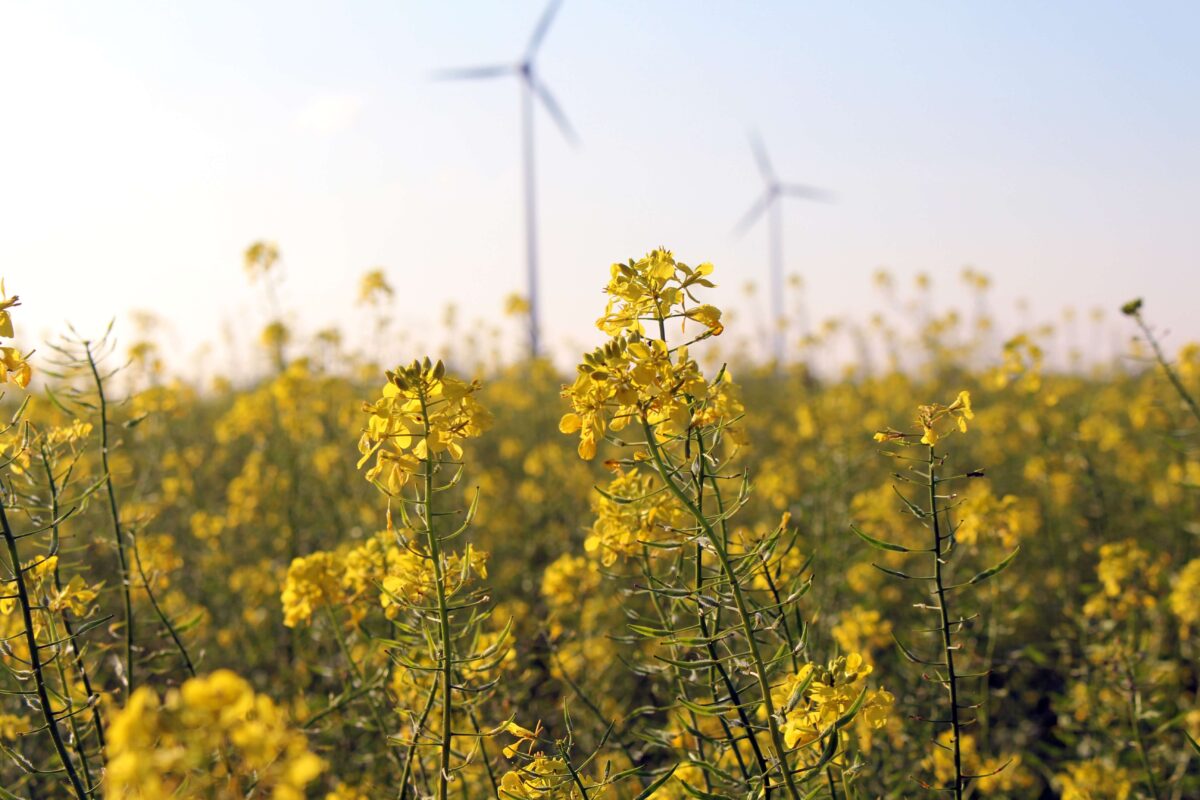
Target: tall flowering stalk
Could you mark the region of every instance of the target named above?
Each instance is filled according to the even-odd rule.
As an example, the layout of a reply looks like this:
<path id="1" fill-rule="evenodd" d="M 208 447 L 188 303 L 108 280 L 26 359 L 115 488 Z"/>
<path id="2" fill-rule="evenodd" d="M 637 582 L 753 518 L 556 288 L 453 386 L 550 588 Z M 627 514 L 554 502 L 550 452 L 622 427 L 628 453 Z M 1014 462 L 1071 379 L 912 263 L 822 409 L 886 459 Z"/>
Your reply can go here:
<path id="1" fill-rule="evenodd" d="M 447 376 L 444 364 L 427 359 L 389 372 L 379 398 L 363 407 L 370 417 L 360 442 L 360 468 L 373 460 L 365 476 L 389 497 L 389 526 L 401 551 L 417 560 L 400 573 L 390 571 L 382 581 L 383 602 L 394 621 L 412 620 L 399 628 L 415 642 L 430 641 L 428 659 L 438 680 L 413 728 L 401 791 L 405 797 L 418 748 L 431 746 L 437 749 L 436 798 L 447 800 L 453 768 L 455 703 L 468 710 L 478 698 L 470 694 L 479 688 L 467 686 L 466 672 L 483 671 L 503 657 L 505 633 L 498 641 L 476 647 L 464 646 L 484 618 L 486 598 L 479 590 L 476 579 L 486 578 L 486 556 L 468 544 L 462 554 L 451 552 L 446 544 L 464 533 L 474 516 L 474 503 L 455 527 L 444 523 L 461 512 L 438 508 L 437 497 L 457 485 L 462 473 L 462 440 L 479 436 L 491 423 L 491 415 L 474 397 L 480 386 Z M 397 648 L 392 657 L 416 678 L 432 670 Z M 440 710 L 440 725 L 431 742 L 427 722 L 436 695 Z M 402 527 L 392 526 L 392 506 L 399 508 Z"/>
<path id="2" fill-rule="evenodd" d="M 597 324 L 611 339 L 584 357 L 574 383 L 562 391 L 572 408 L 560 421 L 561 432 L 579 435 L 578 455 L 590 460 L 606 438 L 620 456 L 605 463 L 617 474 L 598 500 L 598 519 L 585 546 L 610 570 L 628 561 L 640 567 L 644 582 L 634 590 L 646 598 L 645 617 L 630 625 L 635 634 L 667 650 L 646 673 L 669 672 L 681 723 L 675 742 L 682 742 L 687 764 L 679 780 L 687 789 L 710 797 L 723 790 L 770 798 L 777 790 L 794 799 L 802 796 L 801 784 L 834 758 L 841 732 L 865 705 L 866 688 L 810 735 L 790 740 L 785 731 L 809 684 L 797 688 L 795 696 L 779 697 L 774 685 L 786 670 L 797 670 L 806 645 L 803 632 L 790 624 L 797 600 L 808 590 L 803 563 L 781 577 L 780 560 L 785 557 L 786 521 L 760 536 L 735 535 L 727 521 L 749 498 L 749 480 L 731 465 L 742 438 L 737 426 L 743 412 L 739 389 L 724 367 L 711 379 L 704 376 L 688 347 L 724 331 L 720 310 L 697 300 L 695 292 L 712 287 L 710 263 L 691 268 L 662 249 L 611 268 L 606 312 Z M 679 327 L 679 344 L 668 338 Z"/>
<path id="3" fill-rule="evenodd" d="M 948 732 L 948 744 L 936 740 L 933 746 L 950 750 L 953 768 L 947 785 L 938 788 L 959 800 L 964 797 L 971 781 L 989 777 L 1004 769 L 1007 764 L 988 774 L 968 774 L 964 767 L 963 730 L 971 720 L 964 719 L 964 713 L 979 706 L 961 703 L 962 681 L 967 677 L 982 678 L 988 674 L 963 675 L 958 657 L 961 646 L 958 636 L 969 619 L 952 611 L 951 594 L 955 591 L 979 584 L 1007 568 L 1015 557 L 1019 547 L 997 564 L 960 583 L 950 583 L 948 569 L 955 551 L 958 526 L 951 521 L 952 495 L 945 494 L 947 485 L 959 480 L 982 477 L 982 471 L 946 476 L 940 473 L 949 457 L 938 450 L 939 441 L 949 432 L 965 433 L 974 414 L 969 393 L 962 391 L 950 405 L 934 404 L 918 406 L 916 419 L 920 432 L 904 432 L 889 428 L 875 434 L 876 441 L 905 448 L 914 447 L 924 451 L 920 457 L 905 456 L 895 451 L 884 451 L 889 455 L 912 462 L 907 470 L 894 474 L 898 480 L 915 485 L 926 499 L 913 498 L 894 488 L 906 512 L 917 518 L 929 533 L 928 548 L 912 547 L 876 538 L 852 525 L 855 534 L 872 546 L 885 552 L 928 555 L 928 574 L 915 576 L 877 563 L 876 568 L 903 580 L 925 583 L 932 602 L 921 601 L 916 607 L 937 614 L 937 624 L 922 631 L 940 638 L 940 660 L 924 659 L 896 639 L 907 660 L 935 668 L 935 674 L 924 678 L 945 688 L 946 696 L 946 717 L 926 721 Z"/>

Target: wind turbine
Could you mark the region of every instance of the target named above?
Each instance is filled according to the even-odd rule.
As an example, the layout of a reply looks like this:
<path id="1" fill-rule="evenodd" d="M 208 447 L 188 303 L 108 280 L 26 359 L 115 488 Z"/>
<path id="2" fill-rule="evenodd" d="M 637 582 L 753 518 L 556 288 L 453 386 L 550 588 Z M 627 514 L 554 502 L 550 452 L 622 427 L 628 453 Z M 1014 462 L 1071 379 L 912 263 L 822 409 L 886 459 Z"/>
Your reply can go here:
<path id="1" fill-rule="evenodd" d="M 435 76 L 441 79 L 458 80 L 487 79 L 510 76 L 517 77 L 521 85 L 521 122 L 524 183 L 525 225 L 527 271 L 527 288 L 529 308 L 529 348 L 531 357 L 537 357 L 540 352 L 537 227 L 534 134 L 534 105 L 539 102 L 571 145 L 578 143 L 578 138 L 560 106 L 536 72 L 535 63 L 538 51 L 561 5 L 561 0 L 551 0 L 534 29 L 524 53 L 515 64 L 501 64 L 439 71 Z"/>
<path id="2" fill-rule="evenodd" d="M 756 133 L 751 138 L 751 145 L 759 171 L 765 186 L 763 193 L 739 222 L 734 230 L 737 235 L 744 234 L 763 214 L 767 213 L 770 277 L 769 291 L 771 304 L 772 349 L 777 369 L 782 366 L 784 354 L 784 294 L 781 205 L 783 197 L 794 197 L 817 201 L 832 201 L 832 194 L 824 190 L 801 184 L 783 182 L 777 177 L 761 139 Z"/>

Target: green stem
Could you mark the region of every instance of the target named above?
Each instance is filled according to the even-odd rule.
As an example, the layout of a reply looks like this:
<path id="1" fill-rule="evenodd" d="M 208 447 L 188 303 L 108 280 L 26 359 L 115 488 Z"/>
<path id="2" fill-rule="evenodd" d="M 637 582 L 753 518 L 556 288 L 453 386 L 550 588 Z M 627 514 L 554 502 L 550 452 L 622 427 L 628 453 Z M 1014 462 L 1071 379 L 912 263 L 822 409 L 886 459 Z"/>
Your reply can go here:
<path id="1" fill-rule="evenodd" d="M 424 508 L 426 543 L 434 566 L 438 619 L 441 640 L 442 702 L 442 722 L 440 772 L 438 780 L 438 800 L 448 800 L 448 786 L 451 760 L 453 695 L 452 680 L 453 675 L 452 638 L 449 612 L 447 606 L 446 587 L 439 540 L 436 533 L 432 505 L 434 491 L 433 472 L 435 465 L 431 444 L 427 401 L 423 385 L 419 392 L 422 417 L 425 421 L 424 441 L 427 453 L 422 460 L 424 468 Z"/>
<path id="2" fill-rule="evenodd" d="M 41 660 L 40 647 L 36 637 L 29 596 L 19 555 L 15 536 L 10 526 L 4 504 L 0 501 L 0 520 L 16 587 L 24 626 L 24 636 L 29 652 L 30 669 L 34 677 L 39 706 L 59 759 L 78 800 L 87 800 L 88 794 L 77 773 L 58 726 L 58 721 L 52 709 Z"/>
<path id="3" fill-rule="evenodd" d="M 96 696 L 80 650 L 75 638 L 75 633 L 69 612 L 65 607 L 60 614 L 80 680 L 92 706 L 92 718 L 101 752 L 106 748 L 105 730 L 99 703 L 91 700 Z M 57 551 L 61 540 L 59 494 L 59 488 L 52 469 L 49 454 L 43 445 L 42 452 L 42 462 L 46 473 L 51 502 L 50 511 L 53 522 L 51 529 L 52 542 L 51 547 L 53 553 Z M 56 563 L 53 573 L 53 578 L 56 592 L 62 594 L 60 564 Z M 82 760 L 83 745 L 79 743 Z M 84 767 L 86 772 L 88 767 L 85 760 Z M 88 779 L 90 784 L 91 779 L 89 774 Z"/>
<path id="4" fill-rule="evenodd" d="M 558 745 L 559 755 L 567 769 L 575 785 L 579 790 L 582 796 L 582 800 L 589 800 L 590 796 L 586 787 L 575 769 L 571 763 L 570 755 L 564 742 Z"/>
<path id="5" fill-rule="evenodd" d="M 944 557 L 949 551 L 943 549 L 943 539 L 941 532 L 940 517 L 942 513 L 938 507 L 936 468 L 936 458 L 934 448 L 931 444 L 928 448 L 928 490 L 932 522 L 931 527 L 933 534 L 934 580 L 940 616 L 942 640 L 946 662 L 952 736 L 954 769 L 955 775 L 953 793 L 956 800 L 962 800 L 964 787 L 961 748 L 961 729 L 959 717 L 958 691 L 954 660 L 954 651 L 950 618 L 943 578 Z"/>
<path id="6" fill-rule="evenodd" d="M 71 728 L 71 739 L 74 745 L 74 750 L 79 758 L 79 768 L 83 770 L 83 781 L 91 787 L 95 787 L 96 783 L 91 776 L 91 766 L 88 762 L 88 748 L 84 747 L 83 733 L 80 729 L 76 714 L 74 714 L 74 700 L 72 699 L 71 682 L 67 680 L 67 672 L 66 667 L 62 666 L 62 658 L 54 658 L 54 671 L 59 674 L 59 683 L 62 687 L 61 697 L 65 699 L 67 715 L 67 723 Z M 59 635 L 59 626 L 54 624 L 54 613 L 48 613 L 50 632 L 50 640 L 58 643 Z M 48 610 L 49 605 L 43 597 L 42 603 Z"/>
<path id="7" fill-rule="evenodd" d="M 838 800 L 838 796 L 836 790 L 836 786 L 831 765 L 825 768 L 825 774 L 830 794 L 831 800 Z M 838 735 L 835 731 L 834 735 Z"/>
<path id="8" fill-rule="evenodd" d="M 62 688 L 62 696 L 65 700 L 68 714 L 68 722 L 75 751 L 79 758 L 84 781 L 90 786 L 95 787 L 81 729 L 74 711 L 74 703 L 66 669 L 61 658 L 53 658 L 59 681 Z M 58 630 L 51 612 L 48 621 L 51 640 L 56 642 L 59 638 Z"/>
<path id="9" fill-rule="evenodd" d="M 550 653 L 551 657 L 558 667 L 565 681 L 575 694 L 596 719 L 601 726 L 608 727 L 612 721 L 605 718 L 600 709 L 573 679 L 568 672 L 566 667 L 551 646 Z M 631 768 L 637 766 L 637 762 L 622 732 L 617 732 L 615 737 L 618 746 L 622 751 L 630 763 Z M 474 717 L 474 710 L 471 715 Z"/>
<path id="10" fill-rule="evenodd" d="M 739 581 L 730 561 L 723 542 L 719 539 L 708 520 L 671 476 L 663 461 L 662 455 L 653 430 L 648 421 L 643 417 L 642 423 L 652 458 L 660 475 L 670 490 L 696 520 L 717 555 L 722 570 L 729 582 L 735 605 L 748 646 L 761 693 L 774 755 L 791 799 L 799 800 L 800 795 L 786 756 L 787 752 L 777 720 L 764 661 L 755 634 L 753 622 Z"/>
<path id="11" fill-rule="evenodd" d="M 697 614 L 702 636 L 705 640 L 709 658 L 713 661 L 748 738 L 762 779 L 764 800 L 770 800 L 771 792 L 768 775 L 769 769 L 752 725 L 739 694 L 722 661 L 718 656 L 709 632 L 703 606 L 697 602 Z M 696 508 L 703 515 L 703 503 L 706 474 L 704 465 L 705 453 L 702 434 L 697 430 L 696 435 L 697 452 L 696 499 Z M 697 593 L 702 585 L 703 547 L 697 543 L 696 548 L 695 580 Z M 719 511 L 723 514 L 723 503 L 714 479 L 714 490 Z M 732 742 L 735 752 L 737 752 L 737 742 Z"/>
<path id="12" fill-rule="evenodd" d="M 1161 797 L 1150 759 L 1148 750 L 1142 734 L 1139 718 L 1140 695 L 1137 685 L 1133 667 L 1126 661 L 1126 676 L 1129 686 L 1129 697 L 1128 712 L 1130 725 L 1146 777 L 1147 784 L 1151 792 L 1152 797 L 1157 800 Z"/>
<path id="13" fill-rule="evenodd" d="M 469 717 L 478 740 L 483 762 L 494 794 L 499 798 L 499 786 L 495 776 L 491 762 L 486 749 L 486 737 L 484 736 L 476 714 L 473 707 L 469 709 Z"/>
<path id="14" fill-rule="evenodd" d="M 168 632 L 173 641 L 190 676 L 194 678 L 197 674 L 194 664 L 188 653 L 186 648 L 174 626 L 159 604 L 143 566 L 135 537 L 130 535 L 135 565 L 148 597 L 151 607 Z"/>
<path id="15" fill-rule="evenodd" d="M 672 630 L 668 615 L 659 601 L 659 596 L 653 591 L 649 591 L 649 598 L 657 616 L 660 626 L 664 630 Z M 687 683 L 678 665 L 671 665 L 671 672 L 681 698 L 691 701 Z M 643 546 L 643 572 L 652 585 L 652 569 L 647 547 Z M 696 735 L 696 749 L 701 759 L 706 759 L 706 755 L 703 737 Z M 695 712 L 688 708 L 688 714 L 694 731 L 700 731 L 700 724 Z M 680 661 L 677 646 L 673 643 L 668 646 L 672 661 Z M 711 778 L 707 770 L 702 770 L 706 792 L 712 789 Z M 739 763 L 744 775 L 748 776 L 739 756 Z"/>
<path id="16" fill-rule="evenodd" d="M 103 383 L 90 343 L 84 343 L 85 355 L 96 386 L 100 419 L 101 459 L 114 537 L 117 549 L 125 618 L 125 679 L 128 693 L 132 694 L 135 687 L 133 654 L 134 646 L 134 619 L 131 595 L 131 581 L 125 548 L 124 538 L 109 461 L 109 444 L 107 404 Z"/>
<path id="17" fill-rule="evenodd" d="M 431 712 L 437 696 L 438 681 L 434 680 L 431 684 L 425 706 L 414 727 L 412 739 L 409 746 L 404 768 L 401 778 L 401 788 L 399 800 L 406 800 L 412 768 L 417 756 L 418 740 Z"/>
<path id="18" fill-rule="evenodd" d="M 1192 414 L 1200 421 L 1200 405 L 1188 391 L 1175 371 L 1170 365 L 1158 342 L 1139 312 L 1132 315 L 1151 346 L 1156 359 L 1176 391 L 1188 406 Z"/>

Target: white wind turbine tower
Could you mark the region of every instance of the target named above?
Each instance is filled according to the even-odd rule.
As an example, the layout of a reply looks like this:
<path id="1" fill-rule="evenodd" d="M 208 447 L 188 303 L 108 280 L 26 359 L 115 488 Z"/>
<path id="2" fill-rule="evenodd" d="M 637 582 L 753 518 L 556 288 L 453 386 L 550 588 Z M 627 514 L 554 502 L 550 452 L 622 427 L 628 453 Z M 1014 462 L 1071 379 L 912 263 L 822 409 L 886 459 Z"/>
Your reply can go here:
<path id="1" fill-rule="evenodd" d="M 532 358 L 540 355 L 540 310 L 538 284 L 538 263 L 534 134 L 534 105 L 539 101 L 569 143 L 576 144 L 578 139 L 561 108 L 535 70 L 536 55 L 561 5 L 561 0 L 551 0 L 539 21 L 520 60 L 513 64 L 502 64 L 440 71 L 436 76 L 441 79 L 462 80 L 486 79 L 509 76 L 517 76 L 521 86 L 521 121 L 524 191 L 527 274 L 527 289 L 529 308 L 529 350 Z"/>
<path id="2" fill-rule="evenodd" d="M 770 276 L 768 290 L 770 302 L 772 341 L 772 353 L 777 369 L 783 367 L 785 351 L 784 322 L 784 294 L 781 205 L 783 197 L 796 197 L 808 200 L 830 201 L 834 198 L 829 192 L 806 185 L 783 182 L 777 177 L 760 138 L 755 133 L 751 138 L 751 145 L 765 187 L 763 193 L 739 222 L 734 230 L 737 235 L 744 234 L 763 214 L 767 213 Z"/>

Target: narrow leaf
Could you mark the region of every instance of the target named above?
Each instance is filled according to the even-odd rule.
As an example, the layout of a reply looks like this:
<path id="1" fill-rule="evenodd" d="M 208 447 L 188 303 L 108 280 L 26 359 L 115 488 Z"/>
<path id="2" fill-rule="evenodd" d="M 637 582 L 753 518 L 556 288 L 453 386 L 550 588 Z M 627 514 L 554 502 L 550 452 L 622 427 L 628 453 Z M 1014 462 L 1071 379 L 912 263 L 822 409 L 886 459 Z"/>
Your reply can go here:
<path id="1" fill-rule="evenodd" d="M 872 546 L 883 550 L 906 553 L 914 552 L 912 549 L 896 544 L 883 541 L 875 538 L 863 532 L 856 525 L 850 525 L 851 530 L 858 536 Z"/>
<path id="2" fill-rule="evenodd" d="M 672 777 L 679 765 L 676 764 L 649 785 L 634 800 L 647 800 L 664 784 Z"/>
<path id="3" fill-rule="evenodd" d="M 1011 563 L 1019 551 L 1021 546 L 1018 545 L 1009 555 L 996 565 L 979 573 L 970 580 L 967 584 L 976 584 L 988 579 L 1005 570 Z"/>

